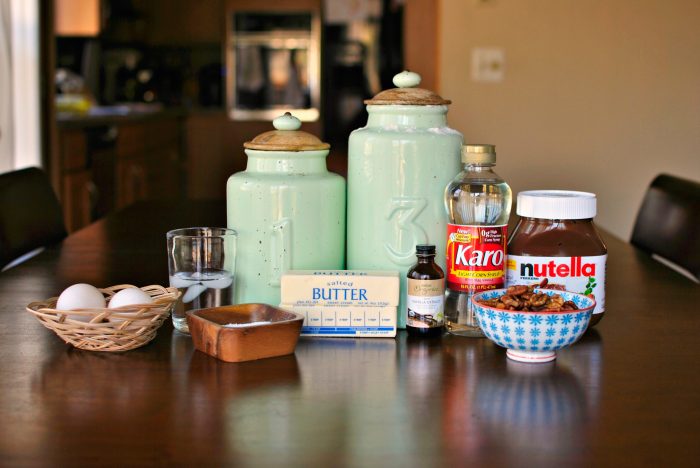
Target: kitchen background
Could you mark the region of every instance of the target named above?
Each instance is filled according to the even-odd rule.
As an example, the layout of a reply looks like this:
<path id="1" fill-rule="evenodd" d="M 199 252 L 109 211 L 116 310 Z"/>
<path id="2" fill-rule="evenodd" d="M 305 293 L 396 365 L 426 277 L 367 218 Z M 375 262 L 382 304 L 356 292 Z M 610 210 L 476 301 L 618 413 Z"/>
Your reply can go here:
<path id="1" fill-rule="evenodd" d="M 193 198 L 224 198 L 226 179 L 246 166 L 242 143 L 271 128 L 271 120 L 288 109 L 304 121 L 304 128 L 332 144 L 329 167 L 340 174 L 345 173 L 348 134 L 366 122 L 363 100 L 390 86 L 393 75 L 409 65 L 428 70 L 424 84 L 435 88 L 435 49 L 426 52 L 416 39 L 404 39 L 412 23 L 429 22 L 431 42 L 435 45 L 437 13 L 430 1 L 367 0 L 355 2 L 328 0 L 287 0 L 271 4 L 248 0 L 176 0 L 55 0 L 49 13 L 54 19 L 49 66 L 56 78 L 54 118 L 47 123 L 52 127 L 49 161 L 55 187 L 61 195 L 68 226 L 71 231 L 136 200 L 176 196 Z"/>
<path id="2" fill-rule="evenodd" d="M 62 202 L 68 228 L 74 230 L 135 200 L 167 197 L 222 198 L 228 176 L 246 166 L 242 143 L 270 128 L 271 117 L 290 107 L 305 120 L 304 128 L 332 144 L 329 168 L 344 174 L 348 133 L 367 122 L 362 100 L 390 86 L 393 74 L 405 68 L 421 73 L 422 85 L 453 101 L 448 117 L 450 126 L 463 132 L 467 141 L 497 144 L 499 171 L 516 191 L 538 188 L 569 188 L 596 192 L 600 198 L 598 224 L 627 240 L 647 184 L 661 171 L 700 181 L 700 28 L 700 4 L 694 0 L 413 0 L 280 0 L 274 3 L 249 0 L 48 0 L 38 2 L 40 42 L 42 158 Z M 0 10 L 0 23 L 12 16 L 13 37 L 28 29 L 14 21 L 18 11 L 31 11 L 32 1 L 0 0 L 0 7 L 15 6 L 14 11 Z M 25 141 L 15 138 L 15 150 Z M 15 104 L 15 115 L 25 107 Z"/>
<path id="3" fill-rule="evenodd" d="M 450 125 L 462 131 L 469 140 L 495 142 L 498 152 L 498 171 L 516 191 L 539 188 L 565 188 L 595 192 L 599 196 L 597 223 L 623 239 L 629 239 L 638 209 L 648 185 L 656 175 L 663 172 L 700 182 L 700 2 L 692 0 L 485 0 L 479 1 L 441 0 L 438 34 L 440 46 L 439 91 L 454 101 L 449 114 Z M 503 81 L 487 82 L 473 80 L 470 52 L 479 47 L 494 47 L 505 52 Z"/>

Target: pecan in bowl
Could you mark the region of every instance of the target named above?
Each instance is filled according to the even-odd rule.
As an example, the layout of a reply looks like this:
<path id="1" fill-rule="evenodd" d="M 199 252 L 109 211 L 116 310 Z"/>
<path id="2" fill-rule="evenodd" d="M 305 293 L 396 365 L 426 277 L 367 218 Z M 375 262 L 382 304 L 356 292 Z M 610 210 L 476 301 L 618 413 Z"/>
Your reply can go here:
<path id="1" fill-rule="evenodd" d="M 510 288 L 487 291 L 475 294 L 471 299 L 475 317 L 487 338 L 508 350 L 506 355 L 511 359 L 523 362 L 547 362 L 555 359 L 557 350 L 572 344 L 582 336 L 586 329 L 595 305 L 594 298 L 573 292 L 539 288 L 535 286 L 511 286 Z"/>

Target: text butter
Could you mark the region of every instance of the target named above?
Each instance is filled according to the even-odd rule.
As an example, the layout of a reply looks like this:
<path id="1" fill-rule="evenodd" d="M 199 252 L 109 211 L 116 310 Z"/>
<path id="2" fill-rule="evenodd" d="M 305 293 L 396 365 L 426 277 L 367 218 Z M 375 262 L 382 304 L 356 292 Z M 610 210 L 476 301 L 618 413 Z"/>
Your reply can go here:
<path id="1" fill-rule="evenodd" d="M 283 275 L 281 283 L 281 307 L 304 315 L 305 319 L 302 328 L 302 336 L 370 337 L 396 337 L 396 321 L 399 298 L 399 281 L 398 272 L 386 272 L 346 270 L 320 270 L 318 271 L 289 271 Z"/>

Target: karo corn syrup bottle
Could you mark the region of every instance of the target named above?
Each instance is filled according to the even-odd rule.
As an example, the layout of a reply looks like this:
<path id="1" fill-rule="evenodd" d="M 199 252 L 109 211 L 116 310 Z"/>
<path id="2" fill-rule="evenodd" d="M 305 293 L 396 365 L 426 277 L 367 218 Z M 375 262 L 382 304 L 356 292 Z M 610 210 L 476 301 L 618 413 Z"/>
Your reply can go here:
<path id="1" fill-rule="evenodd" d="M 445 188 L 445 205 L 448 215 L 446 262 L 446 276 L 447 288 L 445 304 L 445 318 L 448 333 L 458 335 L 476 337 L 484 336 L 473 313 L 470 298 L 477 292 L 505 287 L 507 224 L 511 209 L 512 193 L 507 183 L 493 171 L 496 161 L 495 145 L 468 144 L 462 147 L 463 171 Z"/>

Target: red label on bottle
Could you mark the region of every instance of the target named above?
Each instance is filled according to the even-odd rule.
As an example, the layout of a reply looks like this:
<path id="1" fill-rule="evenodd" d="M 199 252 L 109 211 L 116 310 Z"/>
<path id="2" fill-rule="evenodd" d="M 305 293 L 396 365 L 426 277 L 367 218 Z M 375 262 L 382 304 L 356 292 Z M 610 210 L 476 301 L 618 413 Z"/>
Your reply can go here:
<path id="1" fill-rule="evenodd" d="M 472 226 L 448 224 L 447 231 L 447 287 L 455 291 L 476 292 L 504 287 L 506 262 L 506 249 L 507 225 L 497 226 Z"/>

